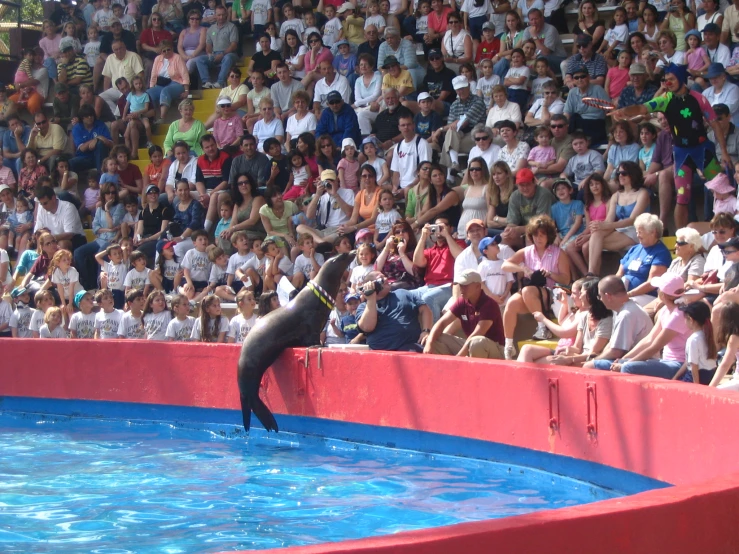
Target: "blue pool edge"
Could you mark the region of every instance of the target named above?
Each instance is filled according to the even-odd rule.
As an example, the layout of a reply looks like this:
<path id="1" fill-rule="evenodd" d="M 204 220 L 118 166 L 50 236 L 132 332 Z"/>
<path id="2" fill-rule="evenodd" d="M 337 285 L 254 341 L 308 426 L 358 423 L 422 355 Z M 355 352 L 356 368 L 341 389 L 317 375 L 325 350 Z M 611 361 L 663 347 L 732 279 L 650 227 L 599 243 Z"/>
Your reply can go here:
<path id="1" fill-rule="evenodd" d="M 668 483 L 632 472 L 576 458 L 499 443 L 430 432 L 355 423 L 311 417 L 278 414 L 277 419 L 282 431 L 328 439 L 429 453 L 470 458 L 527 467 L 590 483 L 608 489 L 629 495 L 672 486 Z M 235 427 L 226 434 L 221 428 L 212 430 L 231 437 L 246 436 L 241 423 L 241 412 L 236 410 L 153 404 L 67 399 L 48 399 L 28 397 L 0 396 L 0 412 L 38 414 L 62 417 L 164 422 L 208 430 L 210 425 Z M 252 417 L 252 425 L 261 429 L 257 420 Z"/>

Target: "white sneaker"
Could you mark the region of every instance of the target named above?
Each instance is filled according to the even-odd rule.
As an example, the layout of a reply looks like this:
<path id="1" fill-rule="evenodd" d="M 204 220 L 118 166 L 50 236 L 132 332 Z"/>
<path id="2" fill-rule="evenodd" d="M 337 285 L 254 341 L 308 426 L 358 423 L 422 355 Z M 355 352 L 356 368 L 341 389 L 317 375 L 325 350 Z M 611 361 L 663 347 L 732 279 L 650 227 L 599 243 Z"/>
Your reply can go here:
<path id="1" fill-rule="evenodd" d="M 212 82 L 205 82 L 203 85 L 203 89 L 210 89 L 214 86 Z"/>
<path id="2" fill-rule="evenodd" d="M 515 346 L 510 345 L 512 346 L 505 346 L 504 349 L 504 356 L 505 360 L 516 360 L 516 353 Z"/>
<path id="3" fill-rule="evenodd" d="M 212 88 L 216 89 L 220 89 L 224 87 L 223 86 L 220 82 L 216 82 L 212 83 Z"/>
<path id="4" fill-rule="evenodd" d="M 532 338 L 535 340 L 547 340 L 551 339 L 553 335 L 551 331 L 542 323 L 538 323 L 537 327 L 537 331 L 535 333 Z"/>

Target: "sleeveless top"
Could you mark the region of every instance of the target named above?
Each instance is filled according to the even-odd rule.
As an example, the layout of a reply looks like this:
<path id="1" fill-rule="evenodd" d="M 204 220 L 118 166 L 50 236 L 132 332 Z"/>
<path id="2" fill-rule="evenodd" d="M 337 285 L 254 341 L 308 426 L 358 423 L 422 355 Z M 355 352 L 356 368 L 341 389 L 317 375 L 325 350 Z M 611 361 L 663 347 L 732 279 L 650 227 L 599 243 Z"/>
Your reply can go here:
<path id="1" fill-rule="evenodd" d="M 183 50 L 187 53 L 188 50 L 194 51 L 198 46 L 200 42 L 200 32 L 199 28 L 196 32 L 190 32 L 190 29 L 186 29 L 184 32 L 183 43 L 182 41 Z"/>
<path id="2" fill-rule="evenodd" d="M 470 186 L 466 189 L 464 199 L 462 203 L 462 213 L 457 227 L 459 236 L 464 237 L 466 233 L 466 226 L 469 221 L 473 219 L 479 219 L 485 222 L 487 214 L 487 203 L 486 199 L 487 189 L 487 184 L 483 188 L 482 195 L 478 197 L 469 196 Z"/>
<path id="3" fill-rule="evenodd" d="M 372 197 L 371 201 L 369 205 L 365 204 L 365 198 L 367 194 L 365 189 L 363 189 L 357 193 L 355 203 L 359 205 L 359 216 L 364 220 L 371 219 L 375 213 L 379 204 L 379 198 L 382 191 L 381 187 L 376 187 L 375 192 Z"/>
<path id="4" fill-rule="evenodd" d="M 676 50 L 682 52 L 686 51 L 685 32 L 686 34 L 685 23 L 684 19 L 678 16 L 668 15 L 669 21 L 669 29 L 675 34 L 677 41 Z"/>
<path id="5" fill-rule="evenodd" d="M 602 20 L 598 20 L 588 27 L 585 28 L 581 27 L 581 22 L 576 23 L 573 29 L 573 34 L 577 35 L 582 33 L 582 31 L 585 31 L 592 37 L 599 26 L 605 27 L 605 22 Z M 593 43 L 593 51 L 596 52 L 600 47 L 604 39 L 605 33 L 598 41 Z"/>
<path id="6" fill-rule="evenodd" d="M 531 245 L 524 248 L 524 265 L 533 271 L 541 269 L 550 272 L 558 273 L 558 261 L 561 250 L 558 246 L 552 245 L 548 246 L 545 251 L 543 257 L 539 258 L 535 245 Z M 556 283 L 553 279 L 547 277 L 547 286 L 550 288 L 554 287 Z"/>
<path id="7" fill-rule="evenodd" d="M 590 217 L 591 221 L 605 221 L 607 214 L 607 210 L 608 206 L 606 202 L 604 202 L 599 206 L 592 205 L 588 207 L 588 213 Z M 619 206 L 617 206 L 616 212 L 618 217 L 618 210 Z"/>
<path id="8" fill-rule="evenodd" d="M 653 33 L 651 35 L 647 32 L 646 25 L 644 29 L 642 32 L 644 35 L 648 42 L 656 42 L 660 29 L 658 25 L 655 25 L 655 29 Z"/>
<path id="9" fill-rule="evenodd" d="M 635 201 L 634 203 L 622 206 L 623 205 L 616 204 L 616 220 L 619 221 L 626 219 L 630 217 L 635 207 L 637 202 Z"/>
<path id="10" fill-rule="evenodd" d="M 466 31 L 462 30 L 458 33 L 456 37 L 452 37 L 452 31 L 448 30 L 443 39 L 449 56 L 457 58 L 464 56 L 465 50 L 465 37 L 469 35 Z"/>
<path id="11" fill-rule="evenodd" d="M 244 229 L 249 239 L 263 239 L 267 236 L 260 217 L 259 220 L 249 229 Z M 249 219 L 251 215 L 254 198 L 247 204 L 245 208 L 238 210 L 236 214 L 237 223 L 241 223 Z"/>

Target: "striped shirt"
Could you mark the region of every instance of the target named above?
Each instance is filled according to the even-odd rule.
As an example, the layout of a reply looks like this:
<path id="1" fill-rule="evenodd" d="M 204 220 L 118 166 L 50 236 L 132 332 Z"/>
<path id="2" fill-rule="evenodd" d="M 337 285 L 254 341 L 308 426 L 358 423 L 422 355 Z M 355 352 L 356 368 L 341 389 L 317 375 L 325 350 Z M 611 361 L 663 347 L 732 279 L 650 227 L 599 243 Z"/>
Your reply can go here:
<path id="1" fill-rule="evenodd" d="M 462 115 L 466 115 L 466 121 L 467 125 L 466 129 L 472 129 L 476 124 L 485 122 L 486 114 L 486 107 L 483 99 L 476 95 L 470 94 L 467 100 L 463 102 L 458 96 L 450 108 L 449 121 L 458 121 Z"/>
<path id="2" fill-rule="evenodd" d="M 80 55 L 77 55 L 72 62 L 66 62 L 59 64 L 59 69 L 66 69 L 66 74 L 67 82 L 73 79 L 82 78 L 81 82 L 74 86 L 88 85 L 92 86 L 93 82 L 92 72 L 85 57 Z"/>

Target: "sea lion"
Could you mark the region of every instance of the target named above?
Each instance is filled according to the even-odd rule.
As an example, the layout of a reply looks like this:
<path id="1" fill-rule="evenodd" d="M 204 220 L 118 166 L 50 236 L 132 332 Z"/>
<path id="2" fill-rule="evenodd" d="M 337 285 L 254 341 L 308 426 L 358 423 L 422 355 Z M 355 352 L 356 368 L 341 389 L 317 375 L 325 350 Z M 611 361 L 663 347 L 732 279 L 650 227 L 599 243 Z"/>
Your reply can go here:
<path id="1" fill-rule="evenodd" d="M 244 340 L 238 364 L 238 380 L 244 428 L 249 431 L 252 410 L 267 431 L 278 431 L 278 426 L 273 415 L 258 395 L 262 376 L 286 348 L 300 346 L 314 346 L 320 344 L 320 333 L 324 328 L 330 312 L 334 307 L 334 299 L 339 289 L 341 280 L 353 257 L 351 254 L 342 253 L 326 261 L 315 278 L 308 283 L 286 306 L 279 308 L 260 319 Z"/>

